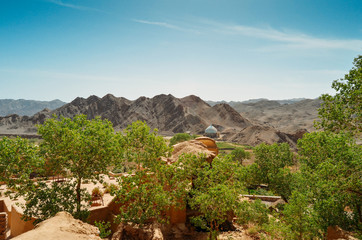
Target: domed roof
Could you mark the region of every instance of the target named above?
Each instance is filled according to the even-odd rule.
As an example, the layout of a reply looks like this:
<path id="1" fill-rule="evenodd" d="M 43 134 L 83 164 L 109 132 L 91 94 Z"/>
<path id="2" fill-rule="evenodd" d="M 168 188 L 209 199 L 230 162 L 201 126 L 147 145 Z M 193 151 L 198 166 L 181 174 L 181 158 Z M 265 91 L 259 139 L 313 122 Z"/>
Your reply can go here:
<path id="1" fill-rule="evenodd" d="M 216 134 L 217 133 L 217 129 L 213 126 L 211 125 L 205 129 L 205 133 L 210 134 Z"/>

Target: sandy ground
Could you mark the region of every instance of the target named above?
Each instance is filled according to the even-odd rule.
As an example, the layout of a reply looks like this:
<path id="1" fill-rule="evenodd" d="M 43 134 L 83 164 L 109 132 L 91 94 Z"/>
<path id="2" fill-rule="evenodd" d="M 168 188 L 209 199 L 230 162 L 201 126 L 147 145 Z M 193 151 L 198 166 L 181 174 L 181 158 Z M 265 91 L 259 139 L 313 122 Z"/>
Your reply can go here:
<path id="1" fill-rule="evenodd" d="M 67 212 L 59 212 L 55 216 L 44 221 L 37 225 L 35 229 L 31 230 L 12 239 L 17 240 L 73 240 L 102 240 L 99 236 L 99 231 L 97 227 L 91 225 L 75 219 Z"/>

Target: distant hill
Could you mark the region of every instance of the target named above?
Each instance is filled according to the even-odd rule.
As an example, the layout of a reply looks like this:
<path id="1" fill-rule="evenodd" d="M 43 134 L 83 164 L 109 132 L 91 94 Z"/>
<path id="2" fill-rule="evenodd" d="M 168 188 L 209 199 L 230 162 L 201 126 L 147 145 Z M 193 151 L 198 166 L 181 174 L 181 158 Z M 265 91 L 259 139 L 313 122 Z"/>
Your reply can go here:
<path id="1" fill-rule="evenodd" d="M 256 99 L 251 99 L 244 101 L 206 101 L 208 104 L 212 106 L 221 103 L 225 103 L 233 107 L 241 103 L 246 104 L 255 103 L 263 101 L 272 101 L 277 102 L 281 104 L 290 104 L 298 102 L 307 99 L 305 98 L 298 98 L 279 100 L 270 100 L 266 98 L 260 98 Z"/>
<path id="2" fill-rule="evenodd" d="M 28 100 L 20 99 L 16 100 L 10 99 L 0 99 L 0 116 L 5 116 L 13 114 L 16 114 L 22 116 L 31 116 L 40 111 L 46 108 L 53 110 L 62 106 L 66 103 L 59 100 L 47 101 L 42 101 Z"/>
<path id="3" fill-rule="evenodd" d="M 240 129 L 252 124 L 227 104 L 219 104 L 212 107 L 198 97 L 193 95 L 182 98 L 177 98 L 171 95 L 158 95 L 152 98 L 140 97 L 133 101 L 123 98 L 119 98 L 109 94 L 101 98 L 95 96 L 91 96 L 87 99 L 81 98 L 77 98 L 70 103 L 63 106 L 53 111 L 56 115 L 62 115 L 68 117 L 72 117 L 77 114 L 86 114 L 90 120 L 96 116 L 110 120 L 116 128 L 123 129 L 134 121 L 138 120 L 145 121 L 152 128 L 158 128 L 161 133 L 170 134 L 189 131 L 195 133 L 203 133 L 204 129 L 211 124 L 215 125 L 221 130 L 232 127 Z"/>
<path id="4" fill-rule="evenodd" d="M 78 97 L 71 102 L 51 111 L 47 110 L 38 113 L 31 117 L 15 115 L 4 117 L 0 117 L 0 134 L 34 134 L 36 131 L 35 124 L 41 124 L 53 114 L 60 115 L 67 117 L 73 117 L 78 114 L 83 114 L 87 115 L 89 119 L 99 116 L 112 122 L 116 130 L 124 129 L 128 125 L 137 120 L 145 121 L 152 128 L 157 128 L 162 135 L 173 135 L 174 133 L 189 132 L 199 134 L 203 134 L 205 129 L 212 123 L 219 131 L 223 140 L 237 142 L 243 144 L 254 146 L 263 142 L 269 143 L 280 142 L 288 142 L 290 145 L 295 146 L 296 140 L 301 136 L 302 132 L 296 130 L 295 133 L 284 133 L 270 126 L 264 126 L 253 123 L 244 117 L 229 105 L 224 103 L 218 104 L 211 106 L 198 97 L 193 95 L 182 98 L 177 98 L 171 95 L 158 95 L 152 98 L 140 97 L 133 101 L 108 94 L 101 98 L 95 96 L 91 96 L 87 99 Z"/>
<path id="5" fill-rule="evenodd" d="M 235 110 L 248 119 L 254 123 L 266 126 L 271 126 L 281 131 L 290 133 L 295 131 L 297 129 L 305 129 L 310 132 L 315 130 L 314 127 L 314 121 L 318 120 L 318 109 L 321 105 L 322 101 L 318 99 L 305 99 L 303 100 L 294 102 L 287 104 L 282 104 L 278 101 L 274 101 L 266 100 L 253 103 L 240 103 L 233 106 Z"/>
<path id="6" fill-rule="evenodd" d="M 315 130 L 313 125 L 315 120 L 318 120 L 318 109 L 320 106 L 322 101 L 318 99 L 308 99 L 300 98 L 284 100 L 270 100 L 262 98 L 260 99 L 256 99 L 240 102 L 224 102 L 231 106 L 243 116 L 255 124 L 258 124 L 264 126 L 270 126 L 284 132 L 292 133 L 296 131 L 296 129 L 305 129 L 310 132 Z M 206 101 L 211 105 L 215 104 L 218 102 Z"/>

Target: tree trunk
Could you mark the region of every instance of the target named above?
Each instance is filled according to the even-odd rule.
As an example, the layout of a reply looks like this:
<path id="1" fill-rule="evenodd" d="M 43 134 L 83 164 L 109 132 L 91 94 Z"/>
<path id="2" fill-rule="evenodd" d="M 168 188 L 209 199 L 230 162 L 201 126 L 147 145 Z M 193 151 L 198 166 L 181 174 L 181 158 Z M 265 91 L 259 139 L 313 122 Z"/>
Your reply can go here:
<path id="1" fill-rule="evenodd" d="M 82 178 L 78 178 L 77 186 L 76 186 L 77 202 L 77 213 L 80 214 L 81 206 L 81 184 Z"/>

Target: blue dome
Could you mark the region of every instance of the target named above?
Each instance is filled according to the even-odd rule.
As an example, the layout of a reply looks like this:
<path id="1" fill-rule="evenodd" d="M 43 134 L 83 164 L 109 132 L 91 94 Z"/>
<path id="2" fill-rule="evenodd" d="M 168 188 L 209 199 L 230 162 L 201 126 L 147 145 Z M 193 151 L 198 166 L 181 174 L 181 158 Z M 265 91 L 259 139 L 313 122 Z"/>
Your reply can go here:
<path id="1" fill-rule="evenodd" d="M 210 125 L 210 126 L 206 128 L 205 133 L 210 134 L 216 134 L 217 132 L 217 130 L 214 126 Z"/>

